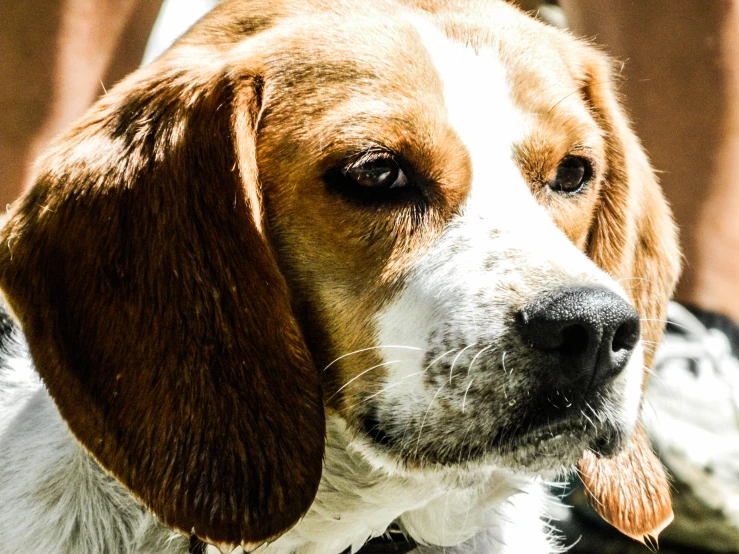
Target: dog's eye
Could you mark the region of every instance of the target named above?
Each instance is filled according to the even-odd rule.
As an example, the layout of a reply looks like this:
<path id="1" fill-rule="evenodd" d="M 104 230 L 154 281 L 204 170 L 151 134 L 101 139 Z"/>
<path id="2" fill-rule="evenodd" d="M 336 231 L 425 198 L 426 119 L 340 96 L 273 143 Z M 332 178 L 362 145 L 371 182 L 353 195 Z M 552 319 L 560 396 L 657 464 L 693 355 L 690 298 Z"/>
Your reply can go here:
<path id="1" fill-rule="evenodd" d="M 580 191 L 588 182 L 592 177 L 593 171 L 590 162 L 584 158 L 577 156 L 568 156 L 561 161 L 552 180 L 547 184 L 552 191 L 572 194 Z"/>
<path id="2" fill-rule="evenodd" d="M 343 170 L 342 172 L 345 177 L 365 189 L 369 189 L 384 190 L 403 187 L 407 185 L 408 181 L 407 177 L 396 161 L 392 158 L 383 156 L 372 159 L 361 159 L 355 162 Z"/>

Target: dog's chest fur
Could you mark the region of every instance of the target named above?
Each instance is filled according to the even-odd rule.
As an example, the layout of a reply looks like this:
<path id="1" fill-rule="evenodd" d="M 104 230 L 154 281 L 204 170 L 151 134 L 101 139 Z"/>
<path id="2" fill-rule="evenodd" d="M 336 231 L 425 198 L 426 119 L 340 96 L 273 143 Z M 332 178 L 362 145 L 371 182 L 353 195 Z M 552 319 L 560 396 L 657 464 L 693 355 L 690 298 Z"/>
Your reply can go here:
<path id="1" fill-rule="evenodd" d="M 459 545 L 445 550 L 451 553 L 477 552 L 498 553 L 537 552 L 552 548 L 540 517 L 545 495 L 537 483 L 503 473 L 490 472 L 477 478 L 431 475 L 408 477 L 398 472 L 395 476 L 374 467 L 350 439 L 344 423 L 338 417 L 330 417 L 323 476 L 317 496 L 308 513 L 296 526 L 276 541 L 257 550 L 261 554 L 337 554 L 349 548 L 356 553 L 369 538 L 382 535 L 394 520 L 420 543 Z M 72 437 L 33 370 L 22 345 L 12 345 L 12 353 L 4 352 L 0 374 L 0 416 L 0 485 L 10 496 L 0 507 L 0 540 L 3 552 L 31 554 L 46 552 L 124 554 L 187 553 L 188 539 L 161 526 L 135 499 L 97 465 Z"/>
<path id="2" fill-rule="evenodd" d="M 324 471 L 318 494 L 307 515 L 289 532 L 272 544 L 259 551 L 265 554 L 340 552 L 347 548 L 357 551 L 369 538 L 381 535 L 394 520 L 418 542 L 446 546 L 448 552 L 465 552 L 465 546 L 448 548 L 476 537 L 491 544 L 475 546 L 474 552 L 501 552 L 546 551 L 550 547 L 540 519 L 544 496 L 538 484 L 508 473 L 491 471 L 475 476 L 427 474 L 423 476 L 408 477 L 400 473 L 390 474 L 374 467 L 357 445 L 348 440 L 345 424 L 335 417 L 330 417 Z M 510 522 L 522 528 L 520 537 Z M 521 550 L 529 545 L 531 550 Z"/>

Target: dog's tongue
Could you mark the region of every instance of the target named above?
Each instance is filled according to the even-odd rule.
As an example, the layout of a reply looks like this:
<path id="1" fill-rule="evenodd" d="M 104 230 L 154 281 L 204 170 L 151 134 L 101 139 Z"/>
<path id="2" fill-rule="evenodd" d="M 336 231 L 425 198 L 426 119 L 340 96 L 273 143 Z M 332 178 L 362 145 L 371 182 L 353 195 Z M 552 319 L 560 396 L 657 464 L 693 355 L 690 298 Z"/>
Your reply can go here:
<path id="1" fill-rule="evenodd" d="M 646 544 L 648 538 L 656 542 L 660 533 L 672 522 L 674 516 L 672 510 L 670 488 L 663 466 L 652 450 L 643 429 L 639 427 L 635 434 L 631 445 L 621 453 L 611 458 L 600 458 L 590 451 L 585 452 L 579 464 L 580 474 L 591 504 L 601 517 L 620 531 L 633 539 Z"/>

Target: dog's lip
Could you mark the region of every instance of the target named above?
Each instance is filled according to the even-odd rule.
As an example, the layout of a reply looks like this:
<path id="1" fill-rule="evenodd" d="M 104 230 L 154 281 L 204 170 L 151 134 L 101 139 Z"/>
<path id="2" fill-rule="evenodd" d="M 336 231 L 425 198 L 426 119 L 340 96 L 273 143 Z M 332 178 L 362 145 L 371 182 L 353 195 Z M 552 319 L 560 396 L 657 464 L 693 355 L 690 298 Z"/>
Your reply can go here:
<path id="1" fill-rule="evenodd" d="M 543 424 L 535 427 L 527 431 L 523 434 L 515 437 L 511 440 L 507 440 L 503 446 L 503 450 L 513 451 L 522 448 L 527 448 L 531 447 L 540 448 L 546 448 L 548 444 L 552 444 L 563 441 L 571 441 L 579 436 L 583 443 L 583 447 L 593 440 L 594 430 L 592 427 L 588 427 L 585 421 L 580 418 L 574 417 L 570 417 L 553 423 Z"/>
<path id="2" fill-rule="evenodd" d="M 391 444 L 392 440 L 389 434 L 384 431 L 378 417 L 374 412 L 366 413 L 362 418 L 362 426 L 365 432 L 366 436 L 378 445 L 387 447 Z"/>
<path id="3" fill-rule="evenodd" d="M 610 458 L 622 450 L 625 435 L 623 431 L 613 427 L 605 427 L 594 439 L 587 448 L 599 458 Z"/>
<path id="4" fill-rule="evenodd" d="M 581 418 L 573 416 L 553 423 L 540 425 L 506 442 L 503 449 L 510 452 L 525 448 L 532 448 L 541 449 L 544 454 L 549 447 L 562 442 L 570 443 L 577 442 L 581 443 L 583 450 L 587 449 L 592 451 L 599 457 L 610 457 L 619 451 L 623 442 L 623 433 L 615 427 L 606 424 L 598 427 L 594 427 Z"/>

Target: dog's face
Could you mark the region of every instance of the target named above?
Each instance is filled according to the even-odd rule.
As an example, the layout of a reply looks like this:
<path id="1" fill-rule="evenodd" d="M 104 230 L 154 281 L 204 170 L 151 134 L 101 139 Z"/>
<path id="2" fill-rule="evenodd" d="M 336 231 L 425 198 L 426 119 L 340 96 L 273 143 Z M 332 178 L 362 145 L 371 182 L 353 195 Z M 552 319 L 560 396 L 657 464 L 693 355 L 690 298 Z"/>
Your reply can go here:
<path id="1" fill-rule="evenodd" d="M 592 69 L 568 50 L 578 48 L 600 62 L 598 55 L 502 5 L 491 8 L 488 19 L 458 16 L 433 22 L 413 12 L 389 18 L 386 13 L 361 14 L 355 19 L 322 17 L 302 23 L 298 32 L 280 43 L 281 55 L 291 60 L 266 69 L 265 101 L 257 139 L 259 170 L 270 228 L 314 356 L 322 373 L 325 403 L 348 421 L 380 459 L 412 468 L 485 461 L 516 469 L 537 470 L 573 466 L 588 447 L 609 455 L 630 435 L 636 422 L 644 364 L 636 314 L 615 277 L 630 278 L 631 274 L 608 275 L 587 256 L 598 211 L 616 183 L 607 182 L 617 163 L 606 142 L 615 141 L 589 91 Z M 565 310 L 594 311 L 618 319 L 612 329 L 591 329 L 568 311 L 572 321 L 529 332 L 519 322 L 528 307 L 549 296 L 563 294 L 567 297 L 551 300 Z M 622 350 L 625 359 L 606 369 L 595 366 Z"/>
<path id="2" fill-rule="evenodd" d="M 311 502 L 320 476 L 324 407 L 345 421 L 373 461 L 406 470 L 494 466 L 530 472 L 573 466 L 587 450 L 610 456 L 627 444 L 637 422 L 647 345 L 659 339 L 663 312 L 677 272 L 674 230 L 651 171 L 612 94 L 608 65 L 598 52 L 499 3 L 252 3 L 226 2 L 157 62 L 114 89 L 47 157 L 38 183 L 4 231 L 0 283 L 24 327 L 35 362 L 70 429 L 98 460 L 167 524 L 217 542 L 254 544 L 287 529 Z"/>

